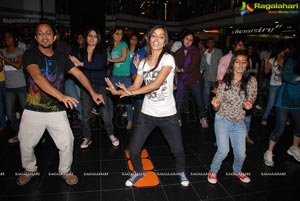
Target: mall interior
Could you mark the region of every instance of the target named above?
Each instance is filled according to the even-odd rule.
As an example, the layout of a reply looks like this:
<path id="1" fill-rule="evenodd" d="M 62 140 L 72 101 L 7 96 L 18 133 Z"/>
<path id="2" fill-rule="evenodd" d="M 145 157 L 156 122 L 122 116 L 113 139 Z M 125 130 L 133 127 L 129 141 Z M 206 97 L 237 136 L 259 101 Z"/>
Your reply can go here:
<path id="1" fill-rule="evenodd" d="M 273 152 L 275 165 L 271 167 L 264 164 L 264 153 L 268 147 L 269 137 L 276 125 L 276 110 L 272 109 L 267 125 L 261 124 L 268 97 L 267 88 L 261 87 L 258 91 L 257 100 L 260 107 L 253 108 L 250 135 L 254 143 L 246 143 L 246 158 L 243 165 L 243 170 L 251 179 L 251 183 L 244 183 L 234 176 L 232 168 L 234 156 L 231 148 L 218 173 L 218 181 L 215 185 L 208 182 L 207 177 L 213 157 L 217 150 L 214 125 L 215 111 L 208 109 L 208 128 L 203 128 L 199 122 L 198 111 L 192 93 L 188 93 L 185 100 L 185 108 L 181 131 L 185 155 L 185 172 L 191 184 L 187 187 L 181 186 L 176 171 L 175 160 L 159 126 L 154 129 L 144 145 L 142 155 L 145 171 L 153 173 L 153 177 L 139 186 L 126 187 L 125 182 L 133 172 L 130 156 L 127 151 L 129 142 L 134 133 L 134 126 L 128 130 L 124 103 L 118 104 L 114 114 L 114 133 L 120 142 L 119 146 L 113 146 L 107 136 L 101 117 L 96 113 L 91 116 L 92 144 L 85 149 L 80 148 L 83 136 L 81 124 L 76 121 L 77 113 L 71 110 L 67 110 L 74 138 L 72 172 L 78 176 L 77 185 L 68 185 L 58 173 L 59 157 L 59 150 L 46 130 L 41 140 L 34 149 L 37 160 L 38 174 L 23 186 L 17 185 L 17 178 L 23 171 L 19 143 L 7 143 L 13 132 L 8 123 L 6 128 L 0 131 L 0 201 L 7 201 L 255 201 L 300 201 L 300 162 L 287 153 L 292 141 L 296 127 L 292 117 L 287 124 L 284 131 Z M 123 28 L 125 37 L 137 34 L 140 40 L 153 25 L 161 24 L 166 27 L 170 38 L 179 41 L 185 30 L 191 30 L 199 41 L 213 37 L 216 41 L 216 45 L 226 55 L 231 46 L 231 38 L 242 36 L 256 44 L 257 52 L 267 47 L 271 48 L 279 44 L 299 43 L 300 37 L 300 0 L 261 0 L 255 1 L 227 0 L 103 0 L 98 2 L 91 0 L 0 0 L 0 32 L 1 40 L 6 29 L 13 27 L 20 33 L 20 37 L 24 36 L 23 31 L 27 28 L 33 38 L 35 25 L 43 18 L 49 19 L 62 29 L 62 38 L 67 42 L 74 43 L 74 34 L 85 31 L 89 26 L 96 26 L 101 30 L 103 43 L 108 43 L 115 27 Z M 22 111 L 16 106 L 18 117 L 22 119 Z M 267 10 L 266 5 L 271 6 Z"/>

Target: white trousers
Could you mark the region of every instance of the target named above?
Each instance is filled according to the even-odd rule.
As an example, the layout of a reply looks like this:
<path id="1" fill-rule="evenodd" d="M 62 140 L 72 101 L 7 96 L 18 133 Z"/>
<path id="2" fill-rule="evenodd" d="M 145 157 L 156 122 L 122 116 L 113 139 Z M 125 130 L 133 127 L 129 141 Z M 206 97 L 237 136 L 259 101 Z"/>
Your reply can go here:
<path id="1" fill-rule="evenodd" d="M 59 150 L 59 165 L 58 170 L 60 174 L 67 173 L 71 168 L 72 163 L 73 159 L 73 147 L 74 139 L 72 131 L 65 111 L 57 112 L 38 112 L 25 109 L 22 115 L 18 136 L 20 144 L 21 157 L 22 163 L 23 168 L 28 171 L 33 172 L 37 170 L 36 157 L 35 158 L 34 148 L 39 142 L 46 128 L 56 145 Z"/>

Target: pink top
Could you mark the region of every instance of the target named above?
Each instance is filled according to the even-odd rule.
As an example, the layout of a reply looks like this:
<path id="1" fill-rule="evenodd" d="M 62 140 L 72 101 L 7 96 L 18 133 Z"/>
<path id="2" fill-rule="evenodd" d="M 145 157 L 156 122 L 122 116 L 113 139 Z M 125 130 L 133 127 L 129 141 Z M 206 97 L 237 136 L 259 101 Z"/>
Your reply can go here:
<path id="1" fill-rule="evenodd" d="M 233 56 L 232 51 L 229 52 L 229 53 L 222 57 L 221 58 L 219 62 L 217 76 L 217 80 L 223 80 L 224 74 L 225 76 L 226 71 L 229 66 L 232 56 Z"/>

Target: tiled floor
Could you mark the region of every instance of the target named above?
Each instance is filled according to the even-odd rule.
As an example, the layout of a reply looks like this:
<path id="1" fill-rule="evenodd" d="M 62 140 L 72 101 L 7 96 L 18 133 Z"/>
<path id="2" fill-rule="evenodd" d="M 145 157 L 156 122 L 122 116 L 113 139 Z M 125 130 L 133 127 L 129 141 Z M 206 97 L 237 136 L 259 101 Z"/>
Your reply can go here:
<path id="1" fill-rule="evenodd" d="M 119 148 L 114 148 L 105 134 L 99 129 L 94 129 L 92 145 L 86 151 L 79 148 L 81 140 L 79 131 L 74 131 L 75 138 L 73 170 L 79 177 L 79 183 L 71 188 L 58 176 L 48 175 L 57 171 L 58 161 L 58 152 L 51 138 L 46 135 L 46 142 L 38 144 L 36 151 L 40 175 L 34 178 L 26 185 L 21 187 L 16 184 L 16 173 L 22 171 L 18 144 L 8 146 L 7 141 L 9 134 L 9 130 L 0 136 L 0 201 L 95 201 L 99 200 L 104 201 L 194 201 L 203 200 L 226 201 L 235 200 L 250 201 L 254 200 L 259 201 L 273 200 L 294 201 L 300 200 L 300 164 L 286 154 L 288 148 L 292 138 L 291 131 L 292 127 L 288 127 L 285 134 L 280 140 L 275 150 L 275 167 L 269 168 L 264 165 L 262 158 L 267 145 L 267 138 L 272 126 L 262 127 L 258 122 L 259 117 L 253 119 L 253 131 L 256 144 L 247 146 L 247 156 L 244 166 L 244 171 L 251 175 L 252 182 L 248 184 L 241 183 L 238 179 L 226 174 L 230 173 L 233 157 L 231 152 L 224 162 L 218 175 L 220 179 L 216 185 L 212 185 L 207 182 L 206 174 L 216 149 L 213 145 L 214 137 L 212 122 L 209 129 L 202 129 L 198 123 L 191 118 L 186 122 L 182 128 L 183 137 L 186 154 L 186 170 L 191 183 L 190 187 L 184 189 L 179 185 L 177 176 L 159 175 L 160 184 L 154 187 L 142 188 L 128 188 L 123 185 L 127 177 L 128 169 L 124 152 L 131 132 L 121 128 L 117 134 L 121 142 Z M 155 129 L 145 145 L 157 173 L 174 171 L 175 164 L 167 145 L 161 135 L 159 129 Z M 97 173 L 98 175 L 90 176 L 86 173 Z M 101 176 L 98 174 L 106 174 Z"/>

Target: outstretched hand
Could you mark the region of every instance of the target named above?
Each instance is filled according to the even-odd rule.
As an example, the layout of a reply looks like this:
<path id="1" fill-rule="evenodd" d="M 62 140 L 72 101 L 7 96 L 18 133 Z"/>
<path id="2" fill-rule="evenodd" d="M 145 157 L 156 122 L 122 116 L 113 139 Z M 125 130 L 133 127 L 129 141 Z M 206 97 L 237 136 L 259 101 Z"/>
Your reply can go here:
<path id="1" fill-rule="evenodd" d="M 132 95 L 130 94 L 132 93 L 128 90 L 127 89 L 125 85 L 123 83 L 119 82 L 116 84 L 122 91 L 122 95 L 121 93 L 120 98 L 128 96 Z"/>
<path id="2" fill-rule="evenodd" d="M 113 95 L 118 95 L 118 92 L 112 83 L 109 78 L 106 77 L 104 78 L 107 85 L 106 90 L 110 91 Z"/>
<path id="3" fill-rule="evenodd" d="M 83 66 L 83 63 L 79 61 L 77 57 L 70 55 L 69 58 L 73 63 L 75 66 Z"/>

